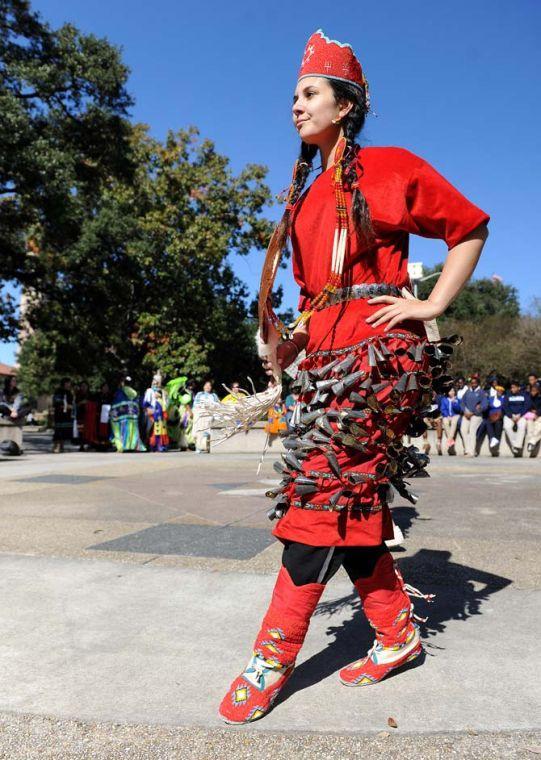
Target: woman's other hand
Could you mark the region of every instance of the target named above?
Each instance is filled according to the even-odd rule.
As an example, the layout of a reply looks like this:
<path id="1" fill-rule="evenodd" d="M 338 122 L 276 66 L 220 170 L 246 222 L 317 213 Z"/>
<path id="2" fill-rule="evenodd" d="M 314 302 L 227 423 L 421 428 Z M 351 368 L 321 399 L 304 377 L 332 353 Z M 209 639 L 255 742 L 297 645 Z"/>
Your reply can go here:
<path id="1" fill-rule="evenodd" d="M 429 300 L 424 301 L 417 299 L 409 299 L 391 296 L 378 296 L 367 300 L 368 304 L 384 304 L 386 305 L 379 309 L 365 320 L 374 327 L 376 327 L 388 321 L 384 331 L 390 330 L 395 325 L 406 320 L 416 320 L 429 321 L 441 315 L 441 309 Z"/>

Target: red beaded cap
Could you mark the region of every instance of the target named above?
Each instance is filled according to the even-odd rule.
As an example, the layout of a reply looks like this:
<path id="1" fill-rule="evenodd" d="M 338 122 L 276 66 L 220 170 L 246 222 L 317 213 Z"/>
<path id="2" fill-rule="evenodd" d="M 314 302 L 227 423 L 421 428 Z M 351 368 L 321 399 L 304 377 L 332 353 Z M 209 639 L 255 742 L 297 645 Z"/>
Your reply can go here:
<path id="1" fill-rule="evenodd" d="M 299 80 L 308 76 L 319 76 L 346 81 L 365 90 L 368 99 L 368 83 L 364 75 L 361 65 L 352 48 L 349 44 L 329 39 L 320 28 L 310 36 L 305 48 L 298 77 Z"/>

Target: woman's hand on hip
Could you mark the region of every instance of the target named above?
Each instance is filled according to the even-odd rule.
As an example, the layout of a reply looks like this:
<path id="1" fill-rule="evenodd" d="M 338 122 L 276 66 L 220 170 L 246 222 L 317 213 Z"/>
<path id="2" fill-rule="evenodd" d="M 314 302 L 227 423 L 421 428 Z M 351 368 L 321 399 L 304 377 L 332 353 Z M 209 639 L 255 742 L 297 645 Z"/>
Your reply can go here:
<path id="1" fill-rule="evenodd" d="M 390 330 L 395 325 L 406 320 L 416 320 L 429 321 L 441 315 L 441 310 L 434 304 L 427 300 L 412 299 L 390 296 L 378 296 L 367 300 L 368 304 L 386 304 L 379 309 L 365 320 L 374 327 L 376 327 L 388 321 L 384 331 Z"/>

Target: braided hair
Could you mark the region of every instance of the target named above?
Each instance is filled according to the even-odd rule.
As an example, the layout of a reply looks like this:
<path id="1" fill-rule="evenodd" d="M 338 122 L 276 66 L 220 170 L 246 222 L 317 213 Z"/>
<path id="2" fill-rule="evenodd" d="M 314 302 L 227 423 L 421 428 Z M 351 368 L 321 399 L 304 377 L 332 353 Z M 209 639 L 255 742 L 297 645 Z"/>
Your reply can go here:
<path id="1" fill-rule="evenodd" d="M 342 160 L 344 168 L 343 174 L 344 182 L 349 189 L 353 189 L 352 198 L 352 214 L 354 227 L 360 238 L 370 244 L 375 237 L 367 201 L 359 187 L 358 168 L 362 177 L 362 167 L 358 158 L 358 154 L 360 149 L 354 140 L 363 129 L 369 108 L 366 95 L 366 90 L 360 91 L 358 87 L 339 80 L 330 79 L 329 82 L 332 88 L 336 102 L 346 100 L 351 102 L 353 106 L 342 121 L 342 126 L 346 143 Z"/>

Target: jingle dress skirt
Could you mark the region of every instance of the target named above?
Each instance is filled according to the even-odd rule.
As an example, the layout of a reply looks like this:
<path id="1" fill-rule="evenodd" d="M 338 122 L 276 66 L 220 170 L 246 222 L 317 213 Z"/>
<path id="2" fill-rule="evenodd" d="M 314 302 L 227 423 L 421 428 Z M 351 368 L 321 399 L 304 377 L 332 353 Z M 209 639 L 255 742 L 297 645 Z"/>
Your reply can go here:
<path id="1" fill-rule="evenodd" d="M 453 345 L 460 341 L 455 335 L 435 345 L 406 330 L 395 329 L 387 333 L 367 338 L 353 345 L 333 350 L 316 351 L 305 358 L 294 384 L 301 393 L 292 421 L 294 433 L 284 440 L 286 452 L 274 468 L 283 477 L 278 487 L 267 494 L 275 500 L 274 514 L 278 521 L 273 533 L 276 537 L 316 546 L 377 545 L 393 536 L 389 504 L 395 491 L 415 504 L 417 497 L 409 488 L 408 478 L 424 475 L 429 459 L 414 446 L 403 445 L 402 438 L 408 434 L 419 436 L 426 428 L 423 418 L 433 412 L 432 391 L 444 391 L 453 382 L 446 372 Z"/>

